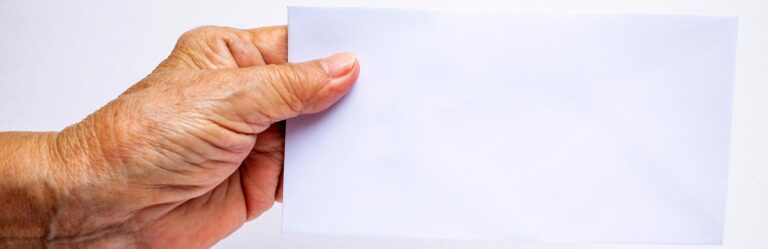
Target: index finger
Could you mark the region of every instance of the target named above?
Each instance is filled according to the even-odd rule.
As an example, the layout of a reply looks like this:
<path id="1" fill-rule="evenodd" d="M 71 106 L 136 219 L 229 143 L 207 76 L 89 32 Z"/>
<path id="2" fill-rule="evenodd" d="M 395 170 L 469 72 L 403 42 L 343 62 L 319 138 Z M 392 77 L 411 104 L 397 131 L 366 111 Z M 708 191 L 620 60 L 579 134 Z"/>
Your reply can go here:
<path id="1" fill-rule="evenodd" d="M 259 50 L 266 64 L 284 64 L 288 62 L 287 57 L 287 25 L 265 27 L 243 30 L 250 34 L 253 45 Z"/>

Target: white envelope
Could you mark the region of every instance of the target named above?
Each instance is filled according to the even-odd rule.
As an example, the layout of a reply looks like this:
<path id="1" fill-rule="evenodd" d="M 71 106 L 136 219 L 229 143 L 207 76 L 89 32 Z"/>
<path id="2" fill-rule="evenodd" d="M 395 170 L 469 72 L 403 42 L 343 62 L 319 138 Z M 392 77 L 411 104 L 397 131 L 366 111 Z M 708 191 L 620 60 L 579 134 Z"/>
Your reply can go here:
<path id="1" fill-rule="evenodd" d="M 549 242 L 704 244 L 721 244 L 722 238 L 729 157 L 730 125 L 737 18 L 725 16 L 659 15 L 641 14 L 346 8 L 289 7 L 289 60 L 295 62 L 318 58 L 339 51 L 352 51 L 359 57 L 361 76 L 353 90 L 330 110 L 288 120 L 284 180 L 283 230 L 289 232 L 464 239 L 503 239 Z"/>

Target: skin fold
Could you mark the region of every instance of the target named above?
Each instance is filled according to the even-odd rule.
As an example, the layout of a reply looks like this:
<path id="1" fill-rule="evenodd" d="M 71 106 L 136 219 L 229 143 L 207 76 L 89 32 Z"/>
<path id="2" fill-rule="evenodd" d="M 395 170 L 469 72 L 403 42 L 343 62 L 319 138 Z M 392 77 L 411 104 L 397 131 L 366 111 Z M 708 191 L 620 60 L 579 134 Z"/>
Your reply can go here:
<path id="1" fill-rule="evenodd" d="M 112 101 L 83 120 L 58 132 L 0 132 L 0 248 L 207 248 L 236 230 L 245 222 L 257 217 L 281 199 L 281 179 L 284 145 L 284 129 L 281 121 L 294 116 L 322 111 L 334 103 L 351 89 L 359 74 L 359 64 L 351 53 L 340 53 L 321 59 L 293 64 L 287 63 L 287 29 L 282 26 L 244 30 L 220 27 L 200 27 L 182 35 L 172 53 L 153 72 Z"/>

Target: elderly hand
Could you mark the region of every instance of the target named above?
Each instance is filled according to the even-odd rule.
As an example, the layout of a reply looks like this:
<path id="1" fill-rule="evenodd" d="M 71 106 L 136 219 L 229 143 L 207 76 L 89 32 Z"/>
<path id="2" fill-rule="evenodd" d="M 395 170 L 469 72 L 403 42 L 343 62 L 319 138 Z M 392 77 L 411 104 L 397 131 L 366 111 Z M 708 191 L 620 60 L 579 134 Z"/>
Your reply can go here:
<path id="1" fill-rule="evenodd" d="M 284 132 L 280 121 L 299 115 L 321 111 L 330 106 L 350 89 L 358 77 L 359 67 L 355 57 L 348 53 L 340 53 L 322 59 L 294 64 L 286 62 L 286 27 L 273 27 L 248 30 L 214 27 L 200 27 L 182 35 L 172 53 L 152 73 L 111 102 L 82 121 L 57 133 L 32 133 L 14 132 L 0 133 L 0 247 L 153 248 L 207 248 L 235 230 L 245 222 L 260 215 L 281 198 L 281 177 L 283 158 Z"/>

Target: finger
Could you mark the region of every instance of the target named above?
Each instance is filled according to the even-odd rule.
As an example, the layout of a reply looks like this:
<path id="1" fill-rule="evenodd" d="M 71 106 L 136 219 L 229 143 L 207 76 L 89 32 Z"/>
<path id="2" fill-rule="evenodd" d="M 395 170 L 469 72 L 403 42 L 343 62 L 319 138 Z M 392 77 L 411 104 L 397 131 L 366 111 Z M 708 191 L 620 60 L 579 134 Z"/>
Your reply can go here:
<path id="1" fill-rule="evenodd" d="M 285 26 L 266 27 L 245 30 L 227 27 L 203 26 L 185 32 L 179 39 L 171 55 L 158 66 L 158 70 L 167 69 L 214 69 L 246 67 L 270 64 L 282 64 L 287 62 L 287 30 Z"/>
<path id="2" fill-rule="evenodd" d="M 275 201 L 282 203 L 283 201 L 283 188 L 284 182 L 283 178 L 284 172 L 284 168 L 280 175 L 277 189 L 275 196 Z"/>
<path id="3" fill-rule="evenodd" d="M 226 41 L 227 44 L 234 60 L 239 67 L 246 67 L 270 64 L 282 64 L 287 63 L 287 30 L 286 26 L 275 26 L 271 27 L 266 27 L 243 30 L 233 29 L 229 31 L 239 33 L 239 39 L 230 39 Z"/>
<path id="4" fill-rule="evenodd" d="M 245 30 L 245 32 L 249 33 L 251 37 L 251 42 L 258 50 L 263 60 L 267 64 L 283 64 L 287 63 L 287 26 L 274 26 L 272 27 L 267 27 Z"/>
<path id="5" fill-rule="evenodd" d="M 245 198 L 247 210 L 247 219 L 251 220 L 269 208 L 278 197 L 276 196 L 277 190 L 280 184 L 280 175 L 282 171 L 284 150 L 284 131 L 281 123 L 275 123 L 258 135 L 257 140 L 252 151 L 247 158 L 243 161 L 243 165 L 240 169 L 242 178 L 242 187 Z"/>
<path id="6" fill-rule="evenodd" d="M 270 65 L 237 70 L 228 72 L 239 74 L 245 74 L 245 86 L 247 99 L 254 102 L 249 105 L 256 109 L 251 111 L 252 117 L 251 123 L 266 118 L 269 124 L 287 119 L 298 115 L 318 112 L 327 108 L 348 92 L 355 82 L 359 74 L 359 65 L 355 56 L 350 53 L 338 53 L 323 59 L 294 64 Z M 264 121 L 259 123 L 265 125 Z"/>
<path id="7" fill-rule="evenodd" d="M 235 64 L 239 67 L 246 67 L 257 66 L 266 64 L 261 51 L 250 39 L 226 39 L 225 42 Z"/>
<path id="8" fill-rule="evenodd" d="M 234 28 L 210 26 L 203 26 L 185 32 L 178 40 L 174 49 L 167 59 L 160 63 L 154 72 L 178 69 L 216 69 L 249 67 L 270 64 L 283 64 L 287 62 L 287 30 L 286 26 L 267 27 L 243 30 Z M 122 94 L 127 94 L 139 91 L 155 85 L 152 81 L 142 81 L 133 86 Z"/>
<path id="9" fill-rule="evenodd" d="M 155 71 L 170 69 L 211 69 L 238 68 L 237 64 L 230 51 L 230 46 L 236 47 L 239 50 L 247 50 L 249 46 L 244 46 L 248 43 L 241 41 L 248 39 L 248 34 L 237 29 L 224 27 L 210 26 L 201 26 L 188 31 L 181 35 L 169 57 L 158 66 Z"/>

